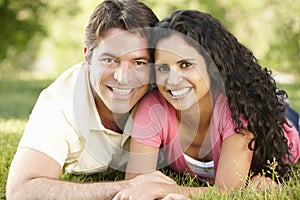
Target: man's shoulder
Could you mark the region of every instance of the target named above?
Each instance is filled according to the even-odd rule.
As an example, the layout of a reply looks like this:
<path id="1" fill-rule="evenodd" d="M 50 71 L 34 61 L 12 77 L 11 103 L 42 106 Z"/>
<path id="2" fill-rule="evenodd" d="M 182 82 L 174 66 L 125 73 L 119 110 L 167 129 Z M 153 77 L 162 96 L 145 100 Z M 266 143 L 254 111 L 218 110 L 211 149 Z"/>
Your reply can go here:
<path id="1" fill-rule="evenodd" d="M 57 107 L 57 109 L 62 111 L 66 114 L 67 113 L 71 113 L 67 115 L 71 115 L 73 107 L 73 102 L 74 90 L 78 75 L 79 72 L 82 65 L 82 63 L 79 63 L 69 68 L 65 71 L 52 83 L 45 89 L 42 91 L 37 102 L 37 104 L 42 104 L 46 105 L 50 104 L 56 107 Z"/>
<path id="2" fill-rule="evenodd" d="M 61 86 L 65 86 L 71 83 L 73 83 L 74 84 L 78 75 L 79 72 L 83 64 L 82 62 L 77 64 L 73 66 L 72 66 L 59 75 L 56 79 L 52 84 L 52 85 Z"/>
<path id="3" fill-rule="evenodd" d="M 82 65 L 82 63 L 79 63 L 69 68 L 59 75 L 43 92 L 48 94 L 55 98 L 56 98 L 62 95 L 63 96 L 65 97 L 66 96 L 73 93 L 74 87 L 75 84 L 78 76 L 78 74 Z"/>

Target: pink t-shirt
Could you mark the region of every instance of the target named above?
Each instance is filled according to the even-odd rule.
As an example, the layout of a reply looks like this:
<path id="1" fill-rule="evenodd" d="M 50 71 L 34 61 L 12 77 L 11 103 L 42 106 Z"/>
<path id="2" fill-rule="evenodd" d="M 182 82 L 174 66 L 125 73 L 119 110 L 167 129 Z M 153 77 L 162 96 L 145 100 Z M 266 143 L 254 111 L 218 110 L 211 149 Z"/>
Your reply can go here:
<path id="1" fill-rule="evenodd" d="M 153 147 L 160 147 L 160 151 L 161 151 L 172 168 L 180 172 L 190 171 L 188 165 L 184 158 L 182 149 L 180 143 L 178 132 L 178 128 L 179 128 L 177 120 L 176 111 L 173 106 L 166 101 L 156 89 L 143 98 L 138 105 L 135 115 L 132 131 L 132 137 L 139 142 L 145 145 Z M 231 116 L 231 112 L 227 102 L 227 98 L 220 93 L 215 100 L 215 105 L 214 105 L 210 128 L 211 143 L 214 163 L 215 175 L 218 164 L 221 149 L 222 141 L 226 138 L 234 134 L 235 123 Z M 291 147 L 292 159 L 295 163 L 297 161 L 300 155 L 300 143 L 298 134 L 295 128 L 284 125 L 284 130 L 290 147 Z M 244 127 L 247 127 L 247 122 L 242 116 L 240 119 L 243 123 Z"/>

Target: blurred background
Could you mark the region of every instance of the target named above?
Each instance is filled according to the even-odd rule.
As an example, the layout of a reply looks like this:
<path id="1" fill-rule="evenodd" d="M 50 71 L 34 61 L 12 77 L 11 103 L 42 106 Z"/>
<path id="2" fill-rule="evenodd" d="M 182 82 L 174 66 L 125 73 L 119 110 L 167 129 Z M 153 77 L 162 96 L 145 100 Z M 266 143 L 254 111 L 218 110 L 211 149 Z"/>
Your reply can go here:
<path id="1" fill-rule="evenodd" d="M 53 80 L 65 69 L 83 60 L 83 46 L 85 27 L 92 11 L 101 1 L 91 0 L 62 0 L 0 0 L 0 80 L 13 80 L 10 84 L 17 80 Z M 274 72 L 274 76 L 282 88 L 288 91 L 293 106 L 300 112 L 300 92 L 299 88 L 300 66 L 300 0 L 266 0 L 252 1 L 230 0 L 157 0 L 141 0 L 151 7 L 160 19 L 178 9 L 197 9 L 211 14 L 222 22 L 238 39 L 242 43 L 252 50 L 262 66 L 270 69 Z M 3 94 L 7 85 L 1 82 L 0 91 Z"/>

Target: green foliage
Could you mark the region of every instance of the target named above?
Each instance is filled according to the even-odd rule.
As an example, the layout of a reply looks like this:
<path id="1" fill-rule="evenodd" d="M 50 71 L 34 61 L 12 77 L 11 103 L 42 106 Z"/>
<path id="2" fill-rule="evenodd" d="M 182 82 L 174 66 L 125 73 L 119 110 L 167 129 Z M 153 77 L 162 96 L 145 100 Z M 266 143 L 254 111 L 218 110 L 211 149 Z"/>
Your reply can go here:
<path id="1" fill-rule="evenodd" d="M 2 61 L 6 58 L 11 61 L 11 65 L 3 64 L 0 66 L 0 70 L 3 70 L 4 67 L 12 67 L 14 63 L 15 67 L 22 63 L 28 63 L 32 62 L 32 57 L 36 51 L 38 46 L 37 41 L 38 37 L 46 35 L 45 29 L 41 22 L 41 15 L 46 8 L 46 4 L 42 1 L 37 0 L 25 1 L 14 1 L 2 0 L 0 3 L 0 17 L 1 15 L 0 28 L 1 26 L 0 33 L 1 37 L 0 44 L 0 61 Z M 36 42 L 32 41 L 36 40 Z"/>
<path id="2" fill-rule="evenodd" d="M 267 53 L 266 58 L 270 66 L 277 69 L 285 72 L 294 73 L 298 73 L 298 77 L 300 74 L 300 62 L 299 58 L 300 54 L 300 14 L 299 16 L 300 5 L 299 1 L 295 0 L 279 1 L 281 0 L 273 0 L 272 7 L 274 11 L 274 15 L 279 16 L 273 19 L 274 29 L 274 38 Z M 281 8 L 284 7 L 284 9 Z"/>
<path id="3" fill-rule="evenodd" d="M 18 1 L 14 0 L 1 0 L 0 3 L 0 37 L 0 69 L 1 75 L 8 72 L 15 72 L 30 70 L 32 69 L 37 57 L 37 53 L 40 48 L 41 40 L 48 36 L 48 26 L 47 22 L 48 16 L 54 16 L 60 13 L 64 13 L 64 15 L 71 15 L 75 14 L 76 2 L 66 0 L 60 3 L 62 1 L 51 1 L 29 0 Z M 11 77 L 17 74 L 9 74 Z"/>
<path id="4" fill-rule="evenodd" d="M 50 71 L 56 74 L 61 72 L 70 66 L 82 60 L 83 56 L 83 52 L 84 30 L 89 17 L 93 10 L 101 1 L 97 0 L 88 1 L 56 0 L 49 1 L 29 0 L 20 1 L 12 0 L 0 0 L 0 36 L 0 72 L 2 77 L 5 72 L 10 72 L 11 76 L 20 71 L 34 68 L 38 68 L 46 74 Z M 300 8 L 300 1 L 294 0 L 281 1 L 277 0 L 246 1 L 234 0 L 204 0 L 200 1 L 196 0 L 180 0 L 176 1 L 170 0 L 157 1 L 149 0 L 141 0 L 151 7 L 161 20 L 162 19 L 177 9 L 195 9 L 209 13 L 220 20 L 240 41 L 252 50 L 263 66 L 288 73 L 299 74 L 300 68 L 300 62 L 298 58 L 300 54 L 300 16 L 298 12 Z"/>

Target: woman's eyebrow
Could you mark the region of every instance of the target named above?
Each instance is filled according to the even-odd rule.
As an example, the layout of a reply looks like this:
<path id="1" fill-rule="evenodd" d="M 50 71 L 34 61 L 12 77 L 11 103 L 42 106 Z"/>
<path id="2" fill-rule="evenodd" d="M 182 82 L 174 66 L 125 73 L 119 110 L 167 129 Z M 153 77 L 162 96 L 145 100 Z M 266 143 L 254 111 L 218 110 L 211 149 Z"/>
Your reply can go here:
<path id="1" fill-rule="evenodd" d="M 179 64 L 185 62 L 189 62 L 196 61 L 196 59 L 192 58 L 186 58 L 181 60 L 180 60 L 175 63 Z"/>

